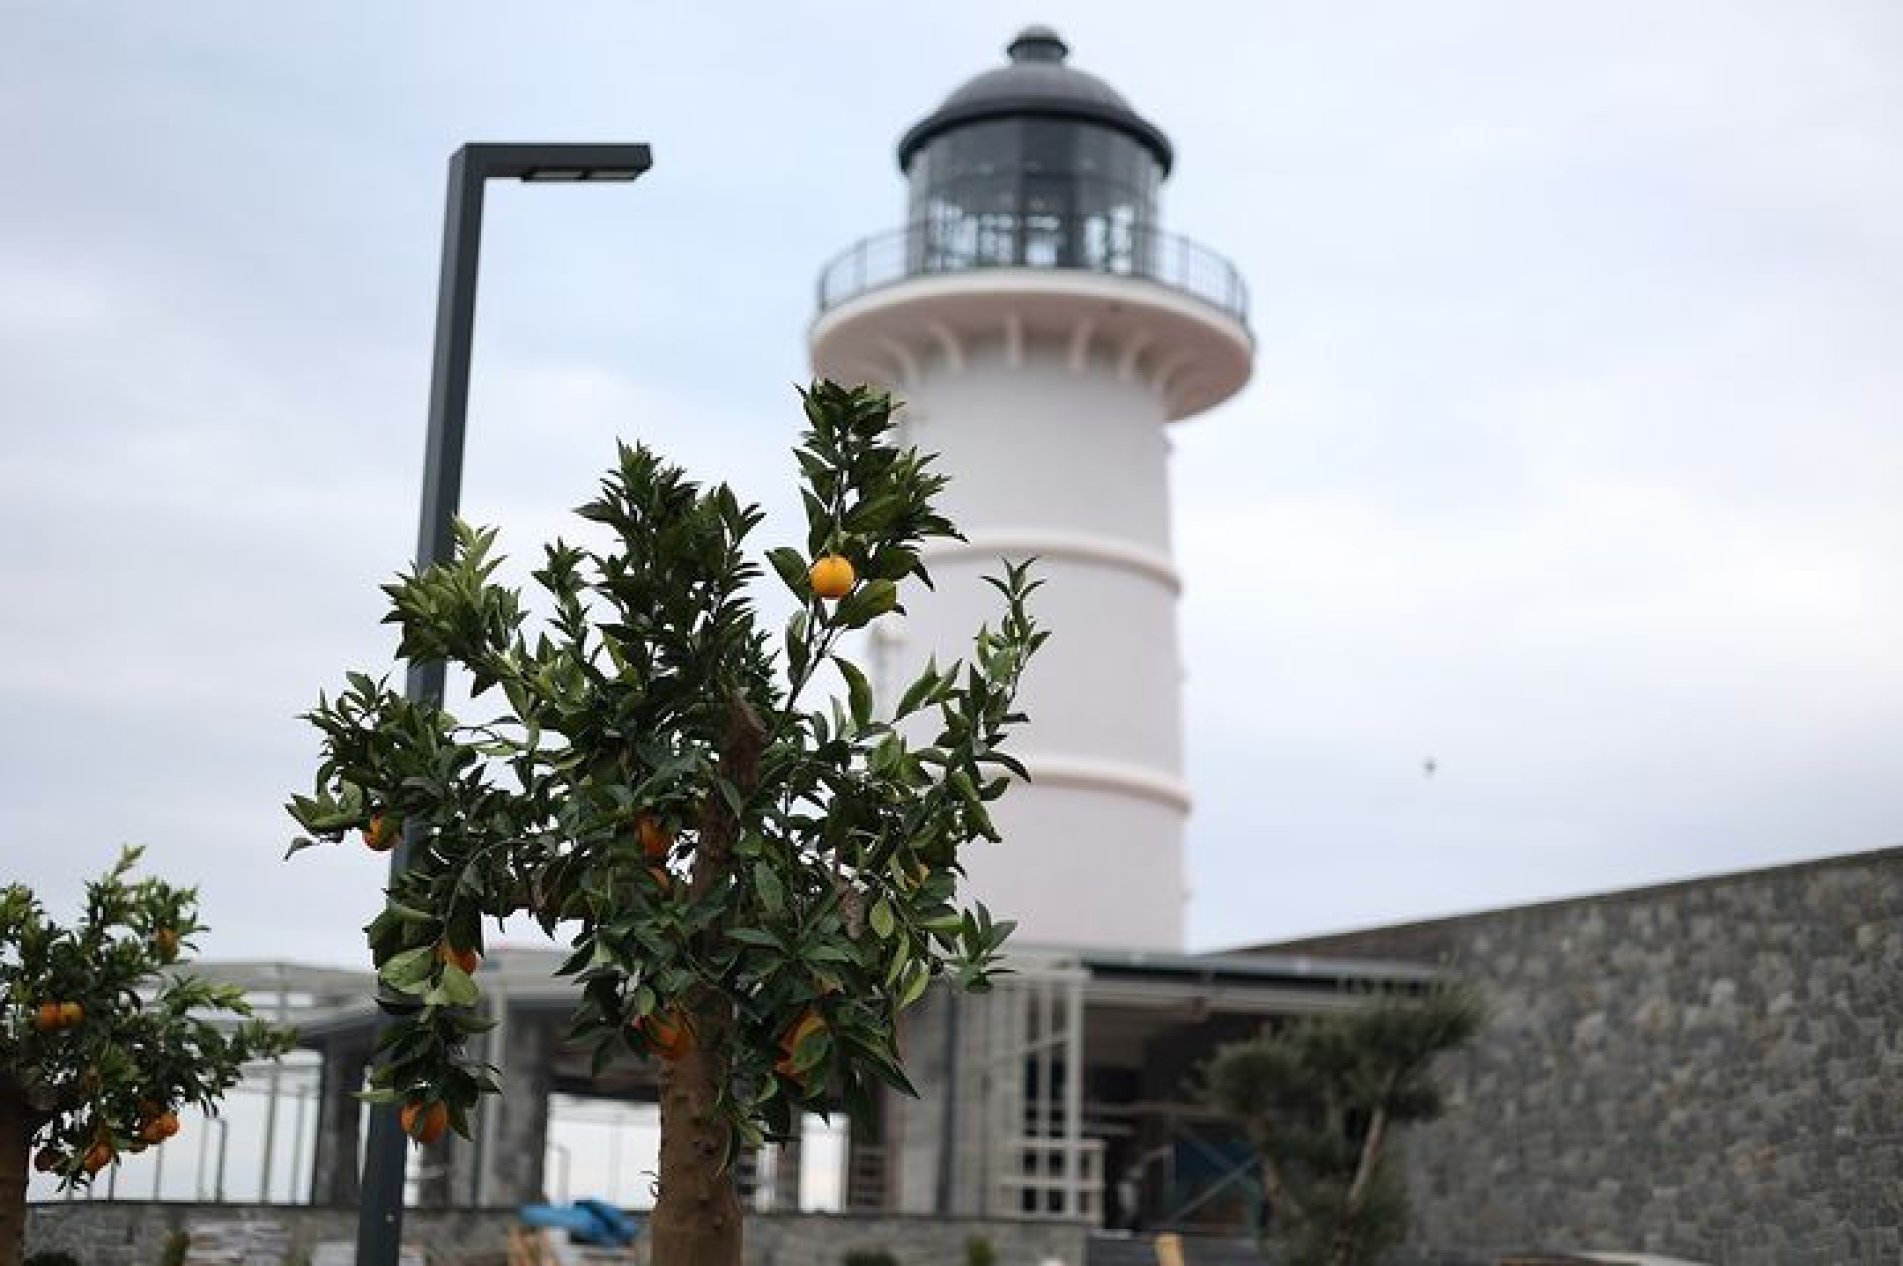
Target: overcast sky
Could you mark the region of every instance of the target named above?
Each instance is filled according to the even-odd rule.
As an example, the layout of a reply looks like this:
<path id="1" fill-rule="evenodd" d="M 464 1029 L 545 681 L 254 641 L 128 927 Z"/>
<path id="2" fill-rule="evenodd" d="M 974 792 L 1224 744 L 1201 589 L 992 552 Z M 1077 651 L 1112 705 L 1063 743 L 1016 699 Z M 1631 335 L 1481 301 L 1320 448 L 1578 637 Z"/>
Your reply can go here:
<path id="1" fill-rule="evenodd" d="M 464 508 L 526 553 L 589 493 L 618 436 L 638 437 L 783 512 L 814 276 L 831 254 L 904 218 L 895 139 L 1030 21 L 1048 22 L 1177 144 L 1166 224 L 1231 256 L 1252 284 L 1257 378 L 1234 402 L 1173 432 L 1192 817 L 1192 946 L 1233 945 L 1903 843 L 1903 435 L 1903 11 L 1890 0 L 1360 3 L 767 4 L 7 3 L 0 19 L 0 877 L 30 881 L 63 909 L 124 840 L 147 843 L 154 870 L 203 884 L 209 955 L 359 962 L 381 863 L 357 849 L 280 858 L 293 829 L 280 806 L 308 784 L 316 743 L 294 718 L 348 669 L 389 663 L 378 590 L 413 548 L 446 155 L 465 139 L 647 139 L 657 167 L 635 187 L 492 189 Z"/>

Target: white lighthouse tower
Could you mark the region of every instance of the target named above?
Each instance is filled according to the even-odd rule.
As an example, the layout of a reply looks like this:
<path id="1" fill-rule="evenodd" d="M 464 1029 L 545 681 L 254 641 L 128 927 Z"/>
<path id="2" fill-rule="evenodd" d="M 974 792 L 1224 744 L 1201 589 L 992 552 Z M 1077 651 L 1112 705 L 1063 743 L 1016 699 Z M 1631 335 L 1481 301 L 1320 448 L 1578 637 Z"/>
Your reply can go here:
<path id="1" fill-rule="evenodd" d="M 1005 559 L 1039 558 L 1035 614 L 1053 636 L 1030 674 L 1022 701 L 1032 720 L 1017 746 L 1034 780 L 1006 796 L 996 817 L 1006 845 L 967 851 L 971 893 L 1018 923 L 1021 943 L 1181 950 L 1187 895 L 1183 837 L 1191 799 L 1183 774 L 1176 572 L 1171 550 L 1167 426 L 1224 402 L 1248 380 L 1253 354 L 1243 281 L 1227 260 L 1161 228 L 1156 202 L 1174 157 L 1167 137 L 1100 79 L 1067 65 L 1068 46 L 1049 28 L 1030 27 L 1009 44 L 1009 64 L 976 76 L 902 137 L 897 156 L 910 185 L 906 226 L 862 241 L 825 268 L 810 336 L 813 365 L 821 377 L 884 384 L 906 403 L 907 436 L 954 478 L 945 505 L 970 540 L 927 558 L 938 592 L 917 595 L 884 652 L 902 682 L 934 652 L 942 663 L 969 654 L 969 633 L 996 612 L 995 593 L 980 581 Z"/>

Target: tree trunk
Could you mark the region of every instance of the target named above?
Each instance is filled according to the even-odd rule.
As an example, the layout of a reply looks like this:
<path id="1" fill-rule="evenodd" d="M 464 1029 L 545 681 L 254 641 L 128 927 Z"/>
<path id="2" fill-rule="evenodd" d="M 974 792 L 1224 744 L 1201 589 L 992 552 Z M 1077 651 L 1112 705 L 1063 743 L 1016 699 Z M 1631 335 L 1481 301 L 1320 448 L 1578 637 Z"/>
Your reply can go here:
<path id="1" fill-rule="evenodd" d="M 741 1266 L 742 1214 L 726 1159 L 730 1128 L 716 1104 L 726 1062 L 710 1049 L 714 1033 L 696 1032 L 692 1047 L 666 1069 L 661 1100 L 661 1143 L 659 1161 L 659 1196 L 653 1216 L 651 1260 L 659 1266 Z M 696 1008 L 689 1012 L 705 1027 L 712 1008 Z"/>
<path id="2" fill-rule="evenodd" d="M 700 985 L 681 1001 L 691 1040 L 686 1050 L 666 1068 L 662 1089 L 659 1194 L 652 1221 L 651 1261 L 658 1266 L 742 1266 L 742 1213 L 727 1162 L 732 1130 L 717 1105 L 730 1068 L 732 1016 L 726 996 Z M 740 828 L 720 791 L 711 788 L 705 798 L 689 894 L 699 898 L 733 869 L 732 850 Z M 730 700 L 728 732 L 723 743 L 718 773 L 746 796 L 758 787 L 760 757 L 768 735 L 754 710 L 738 694 Z"/>
<path id="3" fill-rule="evenodd" d="M 1331 1245 L 1329 1259 L 1330 1266 L 1352 1266 L 1359 1238 L 1360 1220 L 1370 1184 L 1384 1144 L 1388 1117 L 1385 1105 L 1373 1109 L 1355 1174 L 1344 1200 Z M 1384 1102 L 1393 1091 L 1398 1075 L 1391 1075 L 1382 1097 Z"/>
<path id="4" fill-rule="evenodd" d="M 29 1153 L 39 1119 L 16 1093 L 0 1093 L 0 1266 L 20 1266 L 23 1262 Z"/>

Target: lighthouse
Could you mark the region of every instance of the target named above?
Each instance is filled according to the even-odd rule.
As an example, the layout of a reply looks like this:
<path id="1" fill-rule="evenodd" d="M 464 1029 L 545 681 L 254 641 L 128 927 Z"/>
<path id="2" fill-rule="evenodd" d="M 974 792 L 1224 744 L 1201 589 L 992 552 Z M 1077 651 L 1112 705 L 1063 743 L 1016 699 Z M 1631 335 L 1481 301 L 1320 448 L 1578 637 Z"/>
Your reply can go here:
<path id="1" fill-rule="evenodd" d="M 1168 137 L 1101 79 L 1069 65 L 1069 47 L 1050 28 L 1028 27 L 1008 45 L 1008 63 L 975 76 L 903 135 L 897 150 L 909 197 L 904 227 L 862 239 L 823 269 L 809 347 L 818 376 L 887 386 L 902 403 L 905 435 L 952 477 L 944 506 L 968 537 L 926 556 L 937 589 L 912 596 L 905 619 L 879 628 L 876 660 L 899 689 L 934 655 L 942 665 L 969 654 L 969 634 L 996 613 L 996 593 L 982 582 L 1007 560 L 1038 559 L 1035 614 L 1052 638 L 1030 671 L 1020 701 L 1031 719 L 1016 745 L 1033 781 L 1010 790 L 995 815 L 1005 845 L 967 849 L 968 894 L 1018 922 L 1019 943 L 1181 950 L 1188 899 L 1183 840 L 1192 798 L 1184 775 L 1177 601 L 1182 587 L 1171 549 L 1168 427 L 1228 400 L 1249 378 L 1253 357 L 1245 287 L 1235 268 L 1215 252 L 1163 229 L 1157 204 L 1175 157 Z"/>

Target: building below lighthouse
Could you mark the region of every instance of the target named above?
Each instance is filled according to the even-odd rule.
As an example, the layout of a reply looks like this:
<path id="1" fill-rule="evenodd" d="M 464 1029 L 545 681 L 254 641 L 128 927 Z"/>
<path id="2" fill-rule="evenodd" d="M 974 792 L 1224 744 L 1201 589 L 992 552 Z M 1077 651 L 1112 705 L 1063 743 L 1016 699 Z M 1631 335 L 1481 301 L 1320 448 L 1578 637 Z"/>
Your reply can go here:
<path id="1" fill-rule="evenodd" d="M 909 187 L 904 225 L 857 242 L 823 269 L 810 343 L 818 376 L 887 386 L 903 404 L 907 437 L 952 477 L 943 504 L 969 539 L 929 558 L 938 590 L 917 596 L 881 657 L 898 679 L 966 654 L 968 634 L 990 614 L 993 594 L 982 581 L 1007 559 L 1038 559 L 1038 617 L 1054 640 L 1028 678 L 1021 703 L 1032 720 L 1017 745 L 1033 781 L 1008 795 L 997 813 L 1006 848 L 969 850 L 970 894 L 1018 920 L 1021 940 L 1041 944 L 1182 950 L 1187 898 L 1183 836 L 1192 798 L 1183 772 L 1177 570 L 1171 545 L 1167 427 L 1227 400 L 1249 379 L 1254 351 L 1241 275 L 1217 253 L 1164 229 L 1157 202 L 1174 157 L 1169 139 L 1102 80 L 1069 65 L 1067 45 L 1049 28 L 1029 27 L 1010 44 L 1008 65 L 977 75 L 903 135 L 897 155 Z"/>

